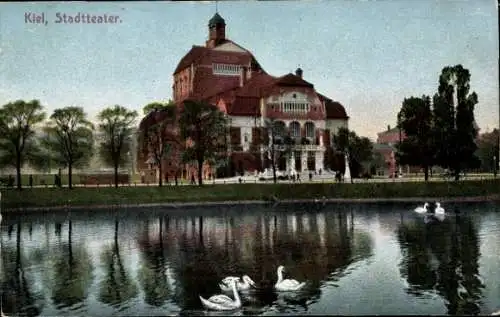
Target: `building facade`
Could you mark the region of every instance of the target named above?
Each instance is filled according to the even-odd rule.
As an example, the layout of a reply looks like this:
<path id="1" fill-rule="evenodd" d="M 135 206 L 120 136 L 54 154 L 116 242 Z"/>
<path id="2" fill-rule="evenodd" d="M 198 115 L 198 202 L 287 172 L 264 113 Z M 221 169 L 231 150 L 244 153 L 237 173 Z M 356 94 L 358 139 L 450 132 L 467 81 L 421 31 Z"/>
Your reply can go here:
<path id="1" fill-rule="evenodd" d="M 317 92 L 313 84 L 305 80 L 303 72 L 300 68 L 293 73 L 277 76 L 268 74 L 249 50 L 226 38 L 226 22 L 217 12 L 208 23 L 208 39 L 204 46 L 193 46 L 177 65 L 173 75 L 173 100 L 180 108 L 186 99 L 205 101 L 216 106 L 227 115 L 230 123 L 230 163 L 232 170 L 240 173 L 260 171 L 269 166 L 268 154 L 265 145 L 273 139 L 280 143 L 287 136 L 294 140 L 293 150 L 286 160 L 279 163 L 279 170 L 295 170 L 299 171 L 324 169 L 323 157 L 327 146 L 331 145 L 332 136 L 339 127 L 347 127 L 349 117 L 341 104 Z M 281 128 L 282 134 L 271 136 L 269 126 L 270 121 Z M 183 169 L 182 175 L 189 178 L 193 171 L 188 167 Z M 214 170 L 207 166 L 204 175 L 213 174 Z"/>

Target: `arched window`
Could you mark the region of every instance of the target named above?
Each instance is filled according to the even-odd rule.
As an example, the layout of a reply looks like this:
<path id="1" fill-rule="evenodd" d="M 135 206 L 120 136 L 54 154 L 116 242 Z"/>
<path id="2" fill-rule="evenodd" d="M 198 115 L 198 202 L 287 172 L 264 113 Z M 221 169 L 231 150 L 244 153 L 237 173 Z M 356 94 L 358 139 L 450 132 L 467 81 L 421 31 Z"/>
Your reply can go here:
<path id="1" fill-rule="evenodd" d="M 300 138 L 301 134 L 300 128 L 300 124 L 298 122 L 294 121 L 290 123 L 290 128 L 289 126 L 290 132 L 290 134 L 292 138 Z"/>
<path id="2" fill-rule="evenodd" d="M 307 138 L 314 138 L 315 136 L 315 128 L 314 123 L 310 122 L 306 122 L 305 125 L 305 134 Z"/>
<path id="3" fill-rule="evenodd" d="M 274 126 L 274 137 L 279 138 L 284 138 L 286 135 L 286 126 L 284 122 L 282 121 L 275 121 Z"/>

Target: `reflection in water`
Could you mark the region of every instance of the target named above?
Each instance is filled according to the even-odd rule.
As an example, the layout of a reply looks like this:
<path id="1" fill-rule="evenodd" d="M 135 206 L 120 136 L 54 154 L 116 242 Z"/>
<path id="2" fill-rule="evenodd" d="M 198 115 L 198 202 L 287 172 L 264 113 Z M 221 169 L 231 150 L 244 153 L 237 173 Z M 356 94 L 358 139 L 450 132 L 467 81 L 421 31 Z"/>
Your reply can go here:
<path id="1" fill-rule="evenodd" d="M 105 247 L 101 255 L 106 277 L 101 283 L 98 297 L 101 302 L 107 304 L 114 306 L 118 306 L 137 296 L 138 290 L 136 285 L 126 268 L 122 260 L 118 240 L 119 221 L 115 219 L 115 226 L 114 243 Z"/>
<path id="2" fill-rule="evenodd" d="M 61 243 L 55 253 L 55 258 L 53 264 L 53 274 L 52 279 L 53 283 L 52 290 L 52 300 L 55 306 L 59 309 L 74 306 L 83 302 L 88 297 L 88 290 L 92 282 L 92 263 L 89 255 L 85 247 L 80 243 L 73 247 L 72 232 L 73 225 L 71 219 L 68 223 L 68 237 L 67 242 Z"/>
<path id="3" fill-rule="evenodd" d="M 43 305 L 42 300 L 42 295 L 32 290 L 33 281 L 29 274 L 25 272 L 24 268 L 26 260 L 22 251 L 22 225 L 18 222 L 16 229 L 15 247 L 1 245 L 2 267 L 1 285 L 2 293 L 1 300 L 3 312 L 8 315 L 19 315 L 36 316 L 40 314 Z"/>
<path id="4" fill-rule="evenodd" d="M 459 220 L 449 216 L 444 222 L 426 224 L 400 219 L 399 211 L 380 211 L 385 208 L 324 206 L 321 211 L 307 206 L 281 204 L 274 209 L 263 207 L 237 207 L 214 211 L 208 208 L 170 212 L 153 210 L 143 213 L 132 211 L 102 213 L 94 212 L 73 214 L 57 213 L 46 215 L 11 215 L 2 222 L 0 252 L 0 282 L 4 313 L 13 316 L 109 316 L 195 314 L 206 314 L 197 296 L 209 297 L 221 293 L 218 284 L 223 277 L 248 275 L 257 283 L 258 289 L 240 293 L 244 307 L 234 314 L 250 314 L 283 315 L 295 313 L 306 314 L 396 314 L 400 312 L 436 315 L 447 311 L 451 314 L 476 313 L 481 305 L 481 311 L 489 313 L 497 308 L 497 258 L 479 254 L 479 235 L 482 240 L 481 248 L 496 250 L 495 239 L 483 240 L 484 235 L 500 235 L 500 216 L 497 212 L 484 217 L 477 211 L 481 229 L 478 234 L 478 221 L 467 217 L 466 209 Z M 307 282 L 303 290 L 293 293 L 274 292 L 278 265 L 286 266 L 285 277 Z M 410 286 L 405 294 L 397 278 L 401 272 Z M 479 278 L 480 272 L 485 280 L 483 284 Z M 477 266 L 481 257 L 481 273 Z M 425 298 L 425 304 L 415 297 Z"/>
<path id="5" fill-rule="evenodd" d="M 362 232 L 350 231 L 347 225 L 347 215 L 342 213 L 319 216 L 315 214 L 284 214 L 280 213 L 238 218 L 238 222 L 232 217 L 225 219 L 208 217 L 188 220 L 191 226 L 195 226 L 198 230 L 175 231 L 167 227 L 165 240 L 169 242 L 164 246 L 169 254 L 179 250 L 180 254 L 174 269 L 179 284 L 174 299 L 180 307 L 189 307 L 202 308 L 197 295 L 207 297 L 219 293 L 218 282 L 226 276 L 233 275 L 239 276 L 247 274 L 260 285 L 260 289 L 252 295 L 248 294 L 242 299 L 247 310 L 255 310 L 259 307 L 271 307 L 280 312 L 285 312 L 298 305 L 305 309 L 317 300 L 321 294 L 320 287 L 339 278 L 342 272 L 353 260 L 371 256 L 371 242 L 368 236 Z M 289 275 L 296 279 L 309 282 L 299 296 L 277 296 L 272 289 L 277 279 L 276 269 L 280 265 L 284 265 Z M 355 240 L 362 245 L 353 252 L 353 235 L 364 236 Z"/>
<path id="6" fill-rule="evenodd" d="M 476 315 L 480 312 L 481 293 L 484 286 L 479 277 L 479 269 L 478 260 L 480 256 L 478 230 L 475 223 L 470 217 L 460 216 L 453 216 L 440 223 L 413 222 L 401 225 L 398 232 L 398 236 L 403 254 L 403 260 L 401 264 L 401 273 L 410 285 L 409 292 L 419 296 L 431 291 L 437 293 L 445 299 L 448 312 L 451 316 L 457 314 Z"/>

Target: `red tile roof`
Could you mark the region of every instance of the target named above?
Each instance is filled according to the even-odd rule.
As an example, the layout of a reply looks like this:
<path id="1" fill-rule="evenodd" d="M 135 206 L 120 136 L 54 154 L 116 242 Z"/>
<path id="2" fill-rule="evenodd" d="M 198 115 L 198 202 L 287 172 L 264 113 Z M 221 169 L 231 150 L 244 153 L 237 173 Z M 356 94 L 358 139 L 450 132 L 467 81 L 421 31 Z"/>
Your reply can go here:
<path id="1" fill-rule="evenodd" d="M 327 97 L 321 94 L 317 93 L 318 96 L 321 101 L 325 103 L 326 117 L 328 119 L 347 119 L 349 118 L 346 113 L 345 109 L 342 104 Z"/>
<path id="2" fill-rule="evenodd" d="M 275 83 L 275 84 L 281 86 L 289 86 L 298 87 L 296 86 L 314 88 L 314 85 L 304 80 L 300 77 L 292 73 L 290 73 L 278 78 L 277 79 Z"/>
<path id="3" fill-rule="evenodd" d="M 237 96 L 232 103 L 227 103 L 227 110 L 228 114 L 238 116 L 261 116 L 260 109 L 260 97 L 249 97 Z"/>

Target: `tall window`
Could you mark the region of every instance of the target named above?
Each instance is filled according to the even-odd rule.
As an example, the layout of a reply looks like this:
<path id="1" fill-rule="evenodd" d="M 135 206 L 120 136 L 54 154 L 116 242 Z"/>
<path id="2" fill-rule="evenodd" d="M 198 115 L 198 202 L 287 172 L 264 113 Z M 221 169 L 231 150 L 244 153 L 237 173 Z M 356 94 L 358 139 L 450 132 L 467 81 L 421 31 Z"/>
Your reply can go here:
<path id="1" fill-rule="evenodd" d="M 314 123 L 310 122 L 306 122 L 305 125 L 305 133 L 307 138 L 314 138 L 315 136 L 315 128 Z"/>
<path id="2" fill-rule="evenodd" d="M 298 122 L 294 121 L 290 123 L 290 133 L 292 138 L 300 138 L 301 134 L 300 128 L 300 124 Z"/>

